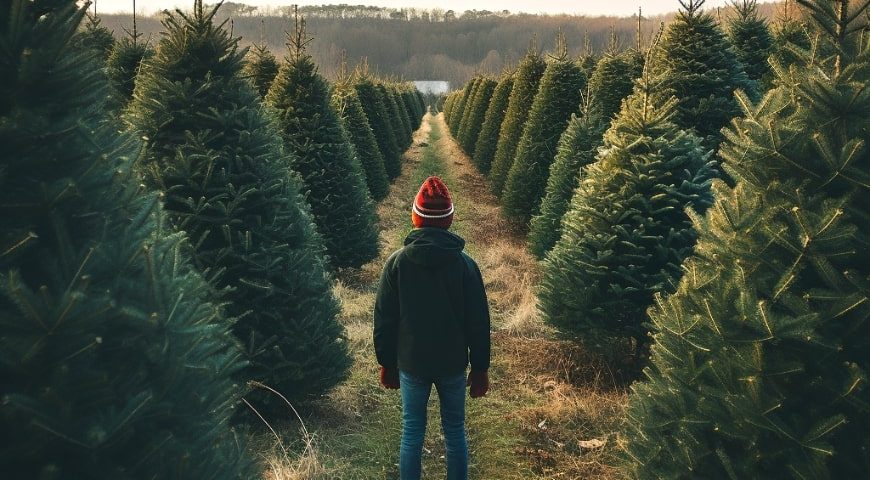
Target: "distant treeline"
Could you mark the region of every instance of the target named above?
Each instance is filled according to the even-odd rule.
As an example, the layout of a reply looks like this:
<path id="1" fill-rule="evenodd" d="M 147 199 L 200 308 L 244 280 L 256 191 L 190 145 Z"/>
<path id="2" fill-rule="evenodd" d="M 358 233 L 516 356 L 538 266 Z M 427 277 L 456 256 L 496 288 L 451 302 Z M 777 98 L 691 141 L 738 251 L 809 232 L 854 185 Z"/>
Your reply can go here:
<path id="1" fill-rule="evenodd" d="M 454 89 L 464 85 L 476 72 L 496 73 L 516 63 L 528 49 L 533 38 L 537 39 L 538 47 L 545 51 L 552 49 L 559 29 L 566 33 L 570 55 L 578 56 L 592 52 L 598 54 L 610 47 L 612 34 L 622 48 L 636 44 L 637 16 L 629 17 L 512 14 L 508 12 L 473 11 L 457 12 L 440 10 L 402 9 L 344 5 L 299 7 L 314 38 L 309 48 L 324 74 L 331 77 L 339 70 L 343 51 L 351 67 L 366 59 L 372 70 L 384 75 L 410 80 L 447 80 Z M 243 44 L 265 42 L 274 53 L 281 56 L 285 50 L 285 31 L 292 28 L 292 7 L 270 7 L 260 8 L 227 2 L 219 14 L 231 19 L 234 34 L 243 38 Z M 103 24 L 120 37 L 132 24 L 131 15 L 101 15 Z M 672 14 L 650 17 L 643 16 L 641 23 L 641 40 L 647 43 L 662 22 L 670 21 Z M 146 35 L 158 35 L 161 30 L 160 15 L 138 18 L 138 29 Z M 764 4 L 759 7 L 762 14 L 771 17 L 781 10 L 776 4 Z M 730 14 L 722 8 L 721 16 Z"/>

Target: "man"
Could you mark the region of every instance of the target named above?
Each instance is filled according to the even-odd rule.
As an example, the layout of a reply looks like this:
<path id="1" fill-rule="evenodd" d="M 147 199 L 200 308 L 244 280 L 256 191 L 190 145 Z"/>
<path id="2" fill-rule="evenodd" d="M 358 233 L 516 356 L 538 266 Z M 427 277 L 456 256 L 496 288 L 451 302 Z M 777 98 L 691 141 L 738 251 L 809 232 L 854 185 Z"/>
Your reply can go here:
<path id="1" fill-rule="evenodd" d="M 385 388 L 401 390 L 403 410 L 403 429 L 399 467 L 401 480 L 419 480 L 421 476 L 421 455 L 426 426 L 428 398 L 434 383 L 440 400 L 442 427 L 445 439 L 448 480 L 467 480 L 468 452 L 465 428 L 465 387 L 469 385 L 471 398 L 483 397 L 489 388 L 488 371 L 490 360 L 490 318 L 483 282 L 478 266 L 463 250 L 465 243 L 462 238 L 448 231 L 453 219 L 454 209 L 448 189 L 438 177 L 428 177 L 413 202 L 411 217 L 415 229 L 405 238 L 404 247 L 389 257 L 383 269 L 374 311 L 374 343 L 378 362 L 381 366 L 380 381 Z M 466 380 L 465 372 L 470 360 L 471 370 Z"/>

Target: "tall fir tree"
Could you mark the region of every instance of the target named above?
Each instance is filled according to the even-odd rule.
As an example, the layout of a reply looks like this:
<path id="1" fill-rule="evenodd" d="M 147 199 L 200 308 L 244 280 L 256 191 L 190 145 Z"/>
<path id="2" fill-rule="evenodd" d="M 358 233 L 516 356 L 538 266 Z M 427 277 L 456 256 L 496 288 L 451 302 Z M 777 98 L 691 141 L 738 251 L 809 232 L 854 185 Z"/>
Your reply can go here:
<path id="1" fill-rule="evenodd" d="M 481 131 L 487 110 L 491 100 L 493 92 L 497 84 L 495 80 L 488 78 L 481 79 L 481 81 L 474 98 L 471 104 L 469 113 L 464 130 L 460 134 L 460 144 L 468 155 L 474 154 L 474 148 Z"/>
<path id="2" fill-rule="evenodd" d="M 269 90 L 279 70 L 279 65 L 277 59 L 264 42 L 252 46 L 246 57 L 243 72 L 246 77 L 252 82 L 261 97 L 265 97 Z"/>
<path id="3" fill-rule="evenodd" d="M 784 4 L 782 14 L 779 18 L 773 32 L 773 42 L 771 58 L 778 66 L 786 69 L 795 64 L 800 65 L 804 56 L 812 47 L 812 34 L 807 24 L 791 16 L 790 2 L 786 0 Z M 768 76 L 764 79 L 764 83 L 767 88 L 771 88 L 777 76 L 770 72 Z"/>
<path id="4" fill-rule="evenodd" d="M 493 92 L 491 99 L 484 116 L 484 120 L 474 149 L 473 160 L 479 171 L 488 176 L 495 153 L 499 136 L 499 132 L 508 106 L 508 102 L 514 82 L 513 74 L 504 74 Z"/>
<path id="5" fill-rule="evenodd" d="M 162 19 L 166 33 L 157 46 L 154 58 L 142 69 L 126 118 L 140 135 L 149 139 L 148 159 L 141 167 L 147 184 L 161 191 L 174 225 L 192 238 L 195 263 L 212 277 L 217 287 L 225 291 L 228 313 L 238 319 L 233 331 L 243 344 L 251 366 L 241 377 L 267 384 L 293 400 L 304 400 L 323 393 L 344 379 L 350 362 L 342 326 L 336 320 L 338 306 L 332 292 L 321 238 L 317 234 L 297 176 L 290 174 L 291 160 L 283 151 L 279 131 L 250 82 L 242 74 L 244 53 L 222 24 L 213 23 L 218 7 L 207 8 L 198 0 L 192 13 L 174 12 Z M 279 413 L 287 407 L 279 397 L 263 392 L 252 398 L 256 407 Z"/>
<path id="6" fill-rule="evenodd" d="M 457 92 L 449 93 L 445 98 L 443 105 L 442 110 L 445 120 L 449 125 L 449 121 L 452 110 L 453 104 L 456 98 Z"/>
<path id="7" fill-rule="evenodd" d="M 389 114 L 374 81 L 365 71 L 357 71 L 354 86 L 377 141 L 379 149 L 384 158 L 385 169 L 390 179 L 394 179 L 400 175 L 402 167 L 401 158 L 402 152 L 399 147 L 398 142 L 389 121 Z"/>
<path id="8" fill-rule="evenodd" d="M 502 197 L 502 211 L 506 217 L 526 228 L 532 216 L 538 213 L 547 183 L 551 165 L 554 159 L 560 137 L 565 130 L 572 113 L 579 112 L 582 94 L 586 87 L 587 79 L 581 67 L 567 55 L 567 46 L 564 35 L 560 33 L 557 49 L 550 61 L 541 80 L 539 90 L 534 99 L 529 117 L 523 131 L 514 161 L 509 170 Z"/>
<path id="9" fill-rule="evenodd" d="M 361 166 L 353 151 L 347 135 L 335 110 L 330 103 L 330 86 L 318 70 L 306 47 L 310 41 L 305 30 L 305 20 L 297 18 L 294 31 L 289 33 L 289 51 L 266 98 L 266 102 L 277 114 L 281 131 L 287 151 L 294 155 L 291 167 L 302 176 L 318 229 L 322 235 L 332 265 L 337 268 L 361 266 L 379 255 L 379 243 L 375 207 L 369 196 Z"/>
<path id="10" fill-rule="evenodd" d="M 510 169 L 516 154 L 517 147 L 539 86 L 540 80 L 546 68 L 546 62 L 533 44 L 529 51 L 518 66 L 504 119 L 500 129 L 495 154 L 493 158 L 489 176 L 490 190 L 497 196 L 501 195 Z"/>
<path id="11" fill-rule="evenodd" d="M 353 77 L 342 77 L 333 89 L 332 98 L 333 107 L 339 115 L 357 156 L 362 166 L 370 196 L 375 200 L 381 200 L 386 197 L 389 192 L 389 178 L 386 171 L 384 158 L 378 147 L 377 140 L 353 84 Z"/>
<path id="12" fill-rule="evenodd" d="M 864 478 L 870 463 L 870 391 L 866 384 L 870 362 L 870 255 L 870 187 L 870 90 L 870 50 L 861 16 L 868 11 L 868 1 L 811 0 L 801 1 L 825 35 L 820 39 L 835 55 L 805 56 L 803 65 L 791 70 L 777 69 L 777 87 L 756 104 L 742 97 L 743 113 L 726 132 L 720 155 L 736 186 L 714 183 L 716 202 L 705 217 L 693 218 L 700 236 L 694 254 L 683 264 L 684 275 L 675 294 L 659 296 L 650 314 L 655 331 L 651 365 L 645 372 L 647 380 L 634 385 L 629 404 L 627 471 L 633 478 Z"/>
<path id="13" fill-rule="evenodd" d="M 96 13 L 96 6 L 93 14 L 89 13 L 85 15 L 87 19 L 83 24 L 78 33 L 74 38 L 73 42 L 76 46 L 96 55 L 99 61 L 97 65 L 101 68 L 105 67 L 106 62 L 110 55 L 115 45 L 115 40 L 112 32 L 102 25 L 102 20 Z"/>
<path id="14" fill-rule="evenodd" d="M 239 346 L 230 336 L 230 323 L 212 300 L 214 292 L 183 253 L 187 239 L 167 228 L 158 196 L 142 192 L 131 168 L 141 149 L 135 138 L 120 133 L 102 106 L 109 88 L 94 56 L 74 45 L 72 35 L 85 13 L 73 0 L 14 0 L 0 4 L 0 42 L 4 47 L 0 68 L 0 233 L 0 425 L 0 461 L 4 478 L 25 479 L 73 478 L 78 479 L 249 479 L 260 475 L 244 446 L 244 435 L 236 435 L 227 424 L 243 391 L 230 377 L 244 366 Z"/>
<path id="15" fill-rule="evenodd" d="M 126 30 L 127 36 L 116 42 L 106 62 L 106 69 L 112 91 L 112 98 L 107 104 L 114 110 L 123 110 L 132 98 L 136 80 L 141 64 L 153 56 L 154 50 L 147 41 L 143 42 L 141 38 L 142 34 L 138 31 L 134 0 L 134 6 L 132 30 Z"/>
<path id="16" fill-rule="evenodd" d="M 710 148 L 715 148 L 721 139 L 720 131 L 730 119 L 740 112 L 734 93 L 738 88 L 753 98 L 757 96 L 756 84 L 747 77 L 730 42 L 712 15 L 702 9 L 706 0 L 680 0 L 681 7 L 675 20 L 668 25 L 654 55 L 655 74 L 662 77 L 664 84 L 679 100 L 675 121 L 681 128 L 694 128 Z"/>
<path id="17" fill-rule="evenodd" d="M 583 169 L 595 161 L 597 152 L 603 141 L 602 136 L 613 118 L 619 111 L 623 99 L 631 93 L 634 81 L 643 72 L 644 56 L 636 50 L 618 52 L 614 41 L 612 48 L 599 60 L 586 91 L 583 116 L 572 118 L 560 141 L 550 174 L 539 214 L 532 219 L 528 238 L 530 249 L 539 260 L 555 245 L 561 235 L 561 220 L 567 210 L 574 192 L 579 184 Z"/>
<path id="18" fill-rule="evenodd" d="M 411 145 L 412 140 L 412 136 L 414 129 L 410 119 L 410 115 L 406 108 L 406 105 L 400 93 L 398 85 L 390 83 L 386 86 L 396 105 L 396 110 L 398 114 L 397 118 L 401 121 L 401 125 L 405 141 L 405 150 Z"/>
<path id="19" fill-rule="evenodd" d="M 710 183 L 714 170 L 709 159 L 712 153 L 703 149 L 701 140 L 689 130 L 681 129 L 674 123 L 679 100 L 668 96 L 659 79 L 653 79 L 648 66 L 606 134 L 600 158 L 586 170 L 562 222 L 562 236 L 545 259 L 539 294 L 539 307 L 545 318 L 568 336 L 579 339 L 587 348 L 603 353 L 612 359 L 626 351 L 638 362 L 642 360 L 647 342 L 644 312 L 652 302 L 654 292 L 672 289 L 681 274 L 680 263 L 691 251 L 696 237 L 687 210 L 703 211 L 711 202 Z"/>
<path id="20" fill-rule="evenodd" d="M 551 167 L 547 185 L 539 214 L 532 218 L 528 240 L 531 252 L 539 259 L 543 259 L 547 252 L 551 250 L 561 236 L 561 223 L 580 180 L 582 171 L 595 160 L 607 123 L 600 115 L 592 113 L 587 105 L 583 115 L 573 115 L 560 139 L 555 159 Z"/>
<path id="21" fill-rule="evenodd" d="M 619 113 L 623 99 L 627 97 L 632 91 L 634 80 L 641 76 L 644 66 L 644 55 L 634 48 L 620 52 L 611 50 L 606 53 L 597 64 L 589 80 L 590 113 L 599 117 L 608 123 Z"/>
<path id="22" fill-rule="evenodd" d="M 458 135 L 466 110 L 466 105 L 473 94 L 473 92 L 479 80 L 479 77 L 473 77 L 466 85 L 461 94 L 458 98 L 451 112 L 450 122 L 448 124 L 451 134 L 454 138 Z"/>
<path id="23" fill-rule="evenodd" d="M 481 88 L 486 80 L 485 76 L 480 76 L 475 79 L 473 85 L 469 92 L 466 100 L 464 104 L 464 109 L 461 115 L 454 137 L 459 145 L 464 149 L 462 143 L 462 139 L 466 133 L 470 122 L 469 118 L 472 114 L 474 103 Z"/>
<path id="24" fill-rule="evenodd" d="M 409 89 L 408 85 L 405 85 L 401 88 L 400 93 L 401 97 L 405 105 L 405 108 L 409 115 L 411 122 L 412 131 L 417 131 L 420 127 L 422 123 L 423 111 L 413 92 Z"/>
<path id="25" fill-rule="evenodd" d="M 737 55 L 749 79 L 758 83 L 759 87 L 763 88 L 762 79 L 768 75 L 770 68 L 767 60 L 773 50 L 773 37 L 766 20 L 759 16 L 756 0 L 736 0 L 732 3 L 736 15 L 728 21 L 728 35 Z"/>
<path id="26" fill-rule="evenodd" d="M 595 53 L 587 31 L 584 31 L 583 45 L 583 49 L 579 59 L 579 63 L 588 79 L 592 75 L 600 59 Z"/>
<path id="27" fill-rule="evenodd" d="M 387 115 L 387 121 L 395 136 L 400 154 L 406 150 L 410 143 L 410 138 L 403 122 L 395 97 L 388 86 L 380 81 L 376 86 L 377 91 L 386 109 Z"/>

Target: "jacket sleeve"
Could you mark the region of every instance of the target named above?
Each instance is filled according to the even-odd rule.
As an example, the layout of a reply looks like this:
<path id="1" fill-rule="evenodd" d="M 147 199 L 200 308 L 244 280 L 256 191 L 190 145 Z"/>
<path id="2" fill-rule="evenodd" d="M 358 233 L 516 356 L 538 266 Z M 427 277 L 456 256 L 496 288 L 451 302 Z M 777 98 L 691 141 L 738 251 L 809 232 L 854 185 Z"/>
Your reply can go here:
<path id="1" fill-rule="evenodd" d="M 467 265 L 465 283 L 465 314 L 470 361 L 472 371 L 484 371 L 489 369 L 491 345 L 490 334 L 490 316 L 486 294 L 481 273 L 476 263 L 466 256 Z"/>
<path id="2" fill-rule="evenodd" d="M 380 365 L 389 369 L 397 369 L 397 361 L 399 313 L 399 299 L 394 277 L 395 254 L 387 260 L 382 272 L 374 308 L 374 320 L 373 339 L 377 360 Z"/>

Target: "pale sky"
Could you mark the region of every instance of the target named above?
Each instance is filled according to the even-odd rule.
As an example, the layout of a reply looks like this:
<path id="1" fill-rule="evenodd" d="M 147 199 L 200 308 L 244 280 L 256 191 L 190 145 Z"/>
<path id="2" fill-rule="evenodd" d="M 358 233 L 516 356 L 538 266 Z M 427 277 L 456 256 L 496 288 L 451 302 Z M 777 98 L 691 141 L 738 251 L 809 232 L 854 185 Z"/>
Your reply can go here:
<path id="1" fill-rule="evenodd" d="M 628 16 L 634 14 L 641 5 L 645 16 L 674 11 L 679 8 L 678 0 L 548 0 L 540 2 L 533 0 L 352 0 L 338 0 L 332 1 L 324 0 L 309 2 L 304 1 L 270 0 L 231 0 L 236 2 L 254 5 L 288 6 L 293 4 L 306 5 L 337 4 L 342 3 L 372 5 L 396 8 L 406 7 L 451 9 L 460 12 L 473 9 L 498 11 L 506 9 L 512 12 L 545 13 L 565 13 L 591 15 L 619 15 Z M 193 0 L 137 0 L 137 11 L 151 13 L 164 9 L 180 7 L 187 9 L 193 5 Z M 132 10 L 132 0 L 97 0 L 98 11 L 105 13 Z M 710 8 L 727 5 L 729 0 L 708 0 L 704 6 Z M 206 0 L 206 3 L 213 3 L 217 0 Z"/>

